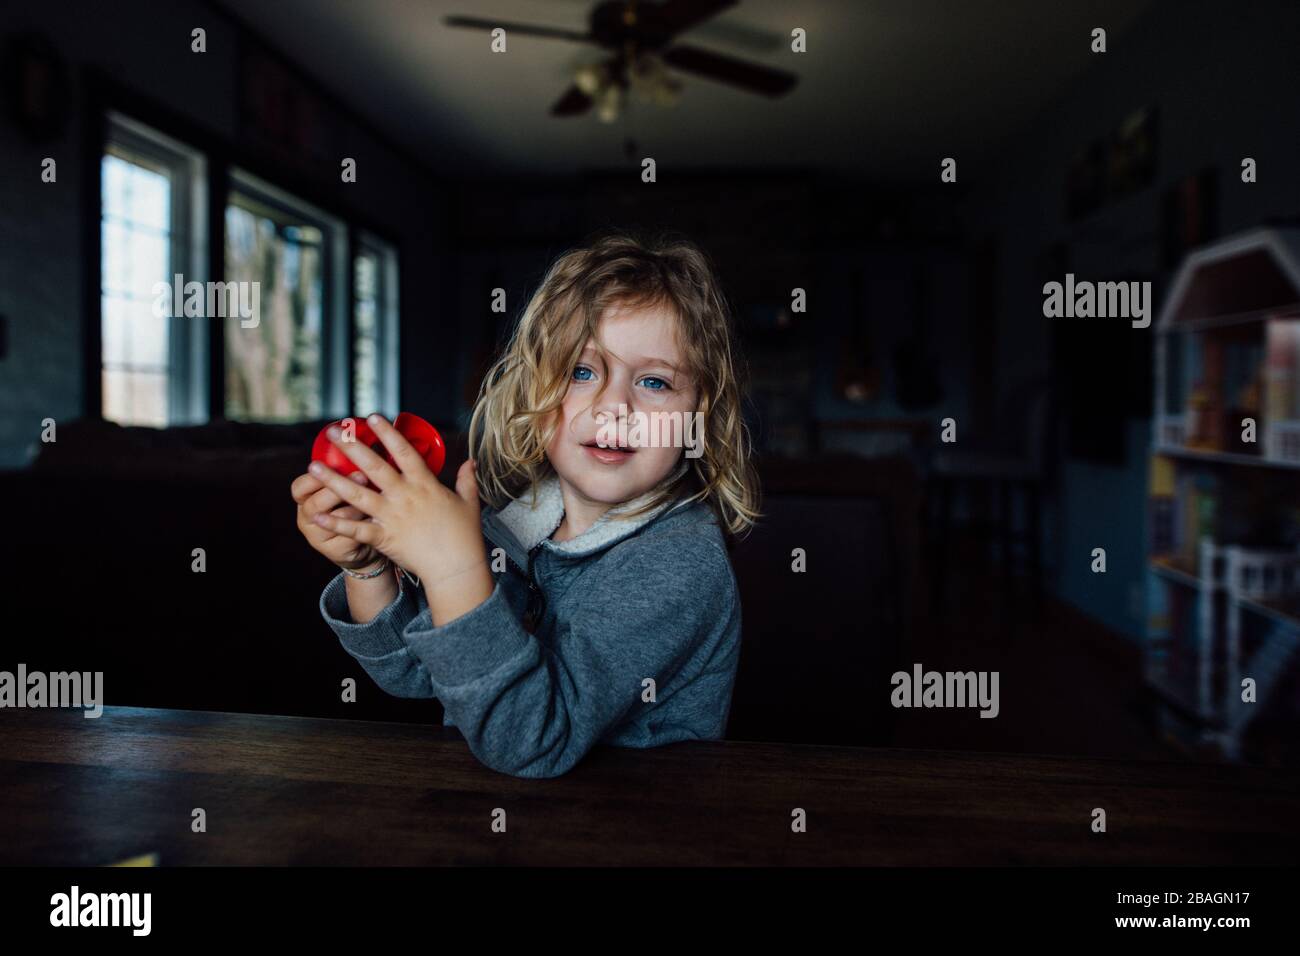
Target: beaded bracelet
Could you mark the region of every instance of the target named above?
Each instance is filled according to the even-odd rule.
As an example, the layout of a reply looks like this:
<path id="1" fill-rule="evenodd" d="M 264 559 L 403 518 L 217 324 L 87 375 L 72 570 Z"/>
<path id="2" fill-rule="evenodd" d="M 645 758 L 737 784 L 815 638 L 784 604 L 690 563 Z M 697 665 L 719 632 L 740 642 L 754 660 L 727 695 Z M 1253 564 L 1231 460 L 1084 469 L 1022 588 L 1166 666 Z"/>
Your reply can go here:
<path id="1" fill-rule="evenodd" d="M 345 568 L 340 569 L 347 575 L 355 579 L 364 580 L 371 579 L 376 577 L 388 570 L 390 563 L 389 559 L 385 557 L 382 563 L 375 570 L 365 573 L 361 573 Z"/>

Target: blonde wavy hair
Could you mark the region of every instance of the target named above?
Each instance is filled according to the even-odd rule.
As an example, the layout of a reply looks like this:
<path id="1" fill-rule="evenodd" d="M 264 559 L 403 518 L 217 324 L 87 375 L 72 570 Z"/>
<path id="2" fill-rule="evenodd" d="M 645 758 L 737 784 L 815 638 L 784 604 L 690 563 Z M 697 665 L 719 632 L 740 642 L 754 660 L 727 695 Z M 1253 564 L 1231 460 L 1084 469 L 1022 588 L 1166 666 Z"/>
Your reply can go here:
<path id="1" fill-rule="evenodd" d="M 529 490 L 535 495 L 540 482 L 554 472 L 545 453 L 560 417 L 551 415 L 563 404 L 575 365 L 588 340 L 594 341 L 599 320 L 609 307 L 665 306 L 676 316 L 686 371 L 697 388 L 698 411 L 702 414 L 703 450 L 677 480 L 669 476 L 650 492 L 645 506 L 617 515 L 627 519 L 679 498 L 708 502 L 728 540 L 749 530 L 759 517 L 759 484 L 751 459 L 751 440 L 741 409 L 745 370 L 736 350 L 733 319 L 708 256 L 689 240 L 667 233 L 646 241 L 624 231 L 599 235 L 591 244 L 565 252 L 551 266 L 525 308 L 499 358 L 492 364 L 479 390 L 469 427 L 469 456 L 477 460 L 477 478 L 481 497 L 497 510 Z"/>

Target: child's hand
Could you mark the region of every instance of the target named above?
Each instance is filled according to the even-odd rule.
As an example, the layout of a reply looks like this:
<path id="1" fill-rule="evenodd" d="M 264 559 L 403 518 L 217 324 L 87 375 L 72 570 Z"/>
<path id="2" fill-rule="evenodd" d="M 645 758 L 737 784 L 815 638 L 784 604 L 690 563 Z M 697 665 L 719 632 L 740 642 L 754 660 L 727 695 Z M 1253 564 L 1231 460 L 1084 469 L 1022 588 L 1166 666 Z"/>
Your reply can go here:
<path id="1" fill-rule="evenodd" d="M 312 520 L 316 514 L 332 512 L 343 518 L 362 520 L 366 515 L 352 507 L 344 504 L 341 498 L 313 475 L 305 474 L 298 477 L 291 486 L 291 494 L 297 505 L 297 526 L 312 547 L 341 568 L 356 570 L 375 564 L 382 556 L 376 549 L 346 536 L 325 529 Z M 352 476 L 359 482 L 364 481 L 364 477 L 358 472 Z"/>
<path id="2" fill-rule="evenodd" d="M 371 546 L 429 585 L 448 579 L 487 561 L 480 523 L 480 506 L 472 459 L 464 463 L 458 472 L 455 492 L 447 488 L 431 472 L 421 456 L 387 420 L 375 414 L 366 420 L 400 469 L 395 469 L 362 442 L 342 441 L 337 427 L 329 433 L 330 440 L 360 468 L 352 477 L 365 476 L 374 488 L 364 487 L 317 461 L 308 469 L 343 500 L 363 514 L 361 519 L 317 512 L 310 518 L 323 530 Z"/>

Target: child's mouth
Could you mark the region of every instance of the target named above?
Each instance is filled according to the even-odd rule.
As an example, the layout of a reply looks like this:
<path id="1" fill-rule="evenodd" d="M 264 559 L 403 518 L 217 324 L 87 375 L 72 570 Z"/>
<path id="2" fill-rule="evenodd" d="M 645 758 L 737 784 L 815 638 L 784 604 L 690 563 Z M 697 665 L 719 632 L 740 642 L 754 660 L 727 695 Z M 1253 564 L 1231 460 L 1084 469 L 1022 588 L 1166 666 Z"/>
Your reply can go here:
<path id="1" fill-rule="evenodd" d="M 628 447 L 602 447 L 594 442 L 583 444 L 584 449 L 595 459 L 606 464 L 617 464 L 626 461 L 635 453 L 635 449 Z"/>

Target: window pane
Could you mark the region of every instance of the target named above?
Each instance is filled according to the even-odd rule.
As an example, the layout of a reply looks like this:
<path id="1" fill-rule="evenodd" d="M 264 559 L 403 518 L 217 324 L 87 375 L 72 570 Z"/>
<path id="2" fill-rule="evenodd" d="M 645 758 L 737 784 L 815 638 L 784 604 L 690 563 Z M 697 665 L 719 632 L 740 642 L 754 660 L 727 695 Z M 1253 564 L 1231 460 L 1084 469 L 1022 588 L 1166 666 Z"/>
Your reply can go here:
<path id="1" fill-rule="evenodd" d="M 102 355 L 104 367 L 125 368 L 147 367 L 154 370 L 163 370 L 168 364 L 167 340 L 167 319 L 153 315 L 153 301 L 110 295 L 103 298 Z"/>
<path id="2" fill-rule="evenodd" d="M 355 313 L 354 317 L 355 383 L 354 408 L 356 413 L 363 415 L 381 408 L 379 389 L 381 349 L 380 294 L 379 281 L 380 263 L 376 254 L 365 252 L 356 257 L 354 265 L 354 286 Z"/>
<path id="3" fill-rule="evenodd" d="M 149 160 L 134 161 L 115 145 L 101 160 L 102 205 L 101 240 L 101 317 L 103 417 L 126 424 L 166 425 L 167 421 L 167 361 L 169 346 L 168 321 L 152 315 L 153 287 L 159 281 L 169 281 L 171 240 L 169 227 L 171 179 Z"/>
<path id="4" fill-rule="evenodd" d="M 131 252 L 130 247 L 131 233 L 128 226 L 119 221 L 105 220 L 102 227 L 101 243 L 102 247 L 101 268 L 101 283 L 103 291 L 115 291 L 121 294 L 129 294 L 132 279 L 130 263 Z"/>
<path id="5" fill-rule="evenodd" d="M 104 157 L 101 170 L 102 176 L 102 214 L 106 217 L 114 217 L 120 220 L 126 219 L 129 214 L 127 192 L 128 194 L 131 165 L 124 159 L 110 154 Z"/>
<path id="6" fill-rule="evenodd" d="M 131 353 L 130 361 L 133 366 L 146 365 L 164 368 L 168 365 L 168 341 L 167 318 L 153 315 L 152 300 L 144 299 L 133 299 L 129 301 L 130 313 L 129 337 Z"/>
<path id="7" fill-rule="evenodd" d="M 131 280 L 130 291 L 133 297 L 153 299 L 153 289 L 156 283 L 168 280 L 169 242 L 166 236 L 133 231 L 130 237 Z"/>
<path id="8" fill-rule="evenodd" d="M 136 224 L 164 232 L 169 230 L 169 185 L 165 176 L 136 166 L 132 171 L 131 184 L 132 202 L 132 217 Z"/>
<path id="9" fill-rule="evenodd" d="M 103 301 L 102 339 L 101 343 L 103 363 L 120 366 L 128 364 L 131 358 L 130 347 L 130 317 L 131 301 L 123 297 L 115 296 L 104 296 Z"/>
<path id="10" fill-rule="evenodd" d="M 164 371 L 133 371 L 106 367 L 103 372 L 103 414 L 106 419 L 135 424 L 162 427 L 167 424 L 167 377 Z"/>
<path id="11" fill-rule="evenodd" d="M 320 230 L 290 214 L 236 194 L 226 212 L 226 280 L 250 285 L 241 286 L 245 301 L 252 302 L 251 283 L 258 283 L 258 324 L 245 327 L 237 317 L 225 319 L 226 379 L 226 416 L 234 420 L 291 421 L 321 417 L 323 388 L 322 383 L 323 238 Z"/>

